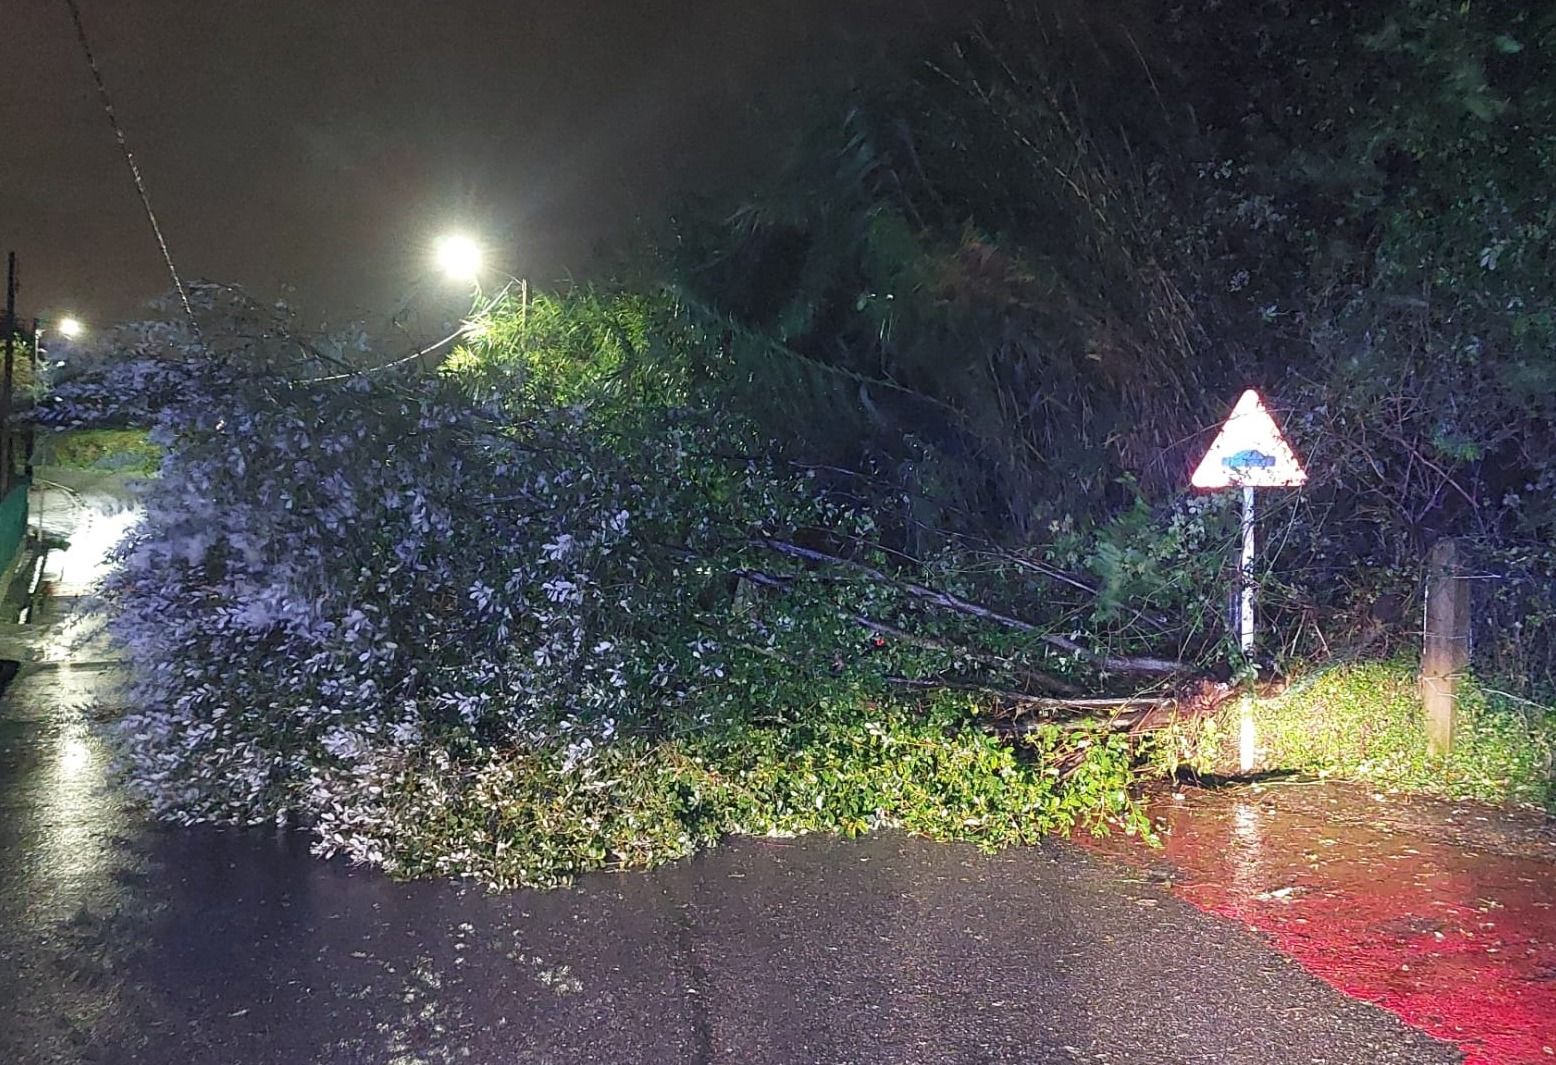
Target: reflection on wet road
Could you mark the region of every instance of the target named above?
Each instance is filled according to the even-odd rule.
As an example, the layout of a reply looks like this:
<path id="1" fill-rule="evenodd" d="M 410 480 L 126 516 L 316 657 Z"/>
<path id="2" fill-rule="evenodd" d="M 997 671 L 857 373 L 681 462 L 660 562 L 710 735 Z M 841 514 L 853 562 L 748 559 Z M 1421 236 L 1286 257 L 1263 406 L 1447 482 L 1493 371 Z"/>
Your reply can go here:
<path id="1" fill-rule="evenodd" d="M 1152 871 L 1182 898 L 1266 934 L 1283 952 L 1349 995 L 1384 1006 L 1411 1023 L 1465 1048 L 1470 1065 L 1522 1065 L 1556 1060 L 1556 846 L 1540 819 L 1499 815 L 1471 806 L 1394 799 L 1341 785 L 1296 784 L 1212 792 L 1189 790 L 1158 803 L 1166 848 L 1156 852 L 1116 841 L 1099 841 L 1094 847 Z"/>

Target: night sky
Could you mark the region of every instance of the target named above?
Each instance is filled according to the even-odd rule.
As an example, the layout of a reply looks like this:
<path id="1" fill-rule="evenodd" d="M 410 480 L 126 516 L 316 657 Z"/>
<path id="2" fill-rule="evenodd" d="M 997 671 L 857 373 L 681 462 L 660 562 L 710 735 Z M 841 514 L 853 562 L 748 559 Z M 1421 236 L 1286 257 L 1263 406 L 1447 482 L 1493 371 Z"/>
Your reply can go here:
<path id="1" fill-rule="evenodd" d="M 660 213 L 682 193 L 728 186 L 761 166 L 769 147 L 752 109 L 846 77 L 857 57 L 885 49 L 901 56 L 946 32 L 968 5 L 940 0 L 789 0 L 498 2 L 494 0 L 81 0 L 84 20 L 182 274 L 236 282 L 269 299 L 284 293 L 313 320 L 384 322 L 400 305 L 449 299 L 427 271 L 428 244 L 439 231 L 463 226 L 495 243 L 497 266 L 541 280 L 588 272 L 594 249 Z M 1 44 L 0 250 L 17 250 L 23 265 L 22 312 L 45 315 L 70 310 L 100 324 L 133 315 L 141 302 L 170 289 L 163 266 L 92 86 L 63 0 L 12 0 Z"/>

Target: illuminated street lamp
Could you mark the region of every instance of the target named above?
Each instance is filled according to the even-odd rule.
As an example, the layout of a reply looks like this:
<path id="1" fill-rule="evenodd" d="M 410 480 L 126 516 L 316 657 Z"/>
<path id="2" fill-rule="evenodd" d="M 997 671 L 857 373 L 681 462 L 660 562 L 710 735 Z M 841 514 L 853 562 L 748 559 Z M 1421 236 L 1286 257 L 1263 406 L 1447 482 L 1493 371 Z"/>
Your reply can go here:
<path id="1" fill-rule="evenodd" d="M 35 365 L 39 356 L 43 353 L 45 334 L 57 336 L 67 342 L 75 342 L 85 337 L 88 329 L 81 319 L 69 314 L 42 320 L 33 319 L 32 355 Z"/>
<path id="2" fill-rule="evenodd" d="M 18 339 L 13 316 L 8 321 L 11 330 L 6 335 L 3 371 L 3 379 L 0 383 L 0 428 L 4 427 L 9 420 L 13 402 L 13 390 L 15 386 L 14 340 Z M 32 322 L 31 346 L 26 355 L 30 372 L 31 387 L 36 389 L 39 382 L 39 372 L 45 323 L 35 318 Z M 79 319 L 69 315 L 64 315 L 47 323 L 47 327 L 69 341 L 78 340 L 85 332 L 85 327 Z M 35 440 L 34 430 L 29 424 L 23 435 L 23 459 L 25 476 L 31 478 L 34 472 L 33 459 Z M 13 459 L 12 444 L 6 444 L 3 462 L 5 477 L 9 479 Z"/>
<path id="3" fill-rule="evenodd" d="M 454 281 L 473 284 L 478 280 L 483 264 L 483 254 L 480 245 L 468 236 L 461 234 L 449 234 L 440 238 L 435 245 L 435 258 L 438 266 L 445 276 Z"/>
<path id="4" fill-rule="evenodd" d="M 483 246 L 467 235 L 455 232 L 442 235 L 435 244 L 434 253 L 436 264 L 445 277 L 452 281 L 479 287 L 479 279 L 485 268 Z M 527 320 L 529 297 L 528 280 L 514 277 L 503 271 L 498 272 L 519 286 L 521 319 Z M 465 336 L 473 336 L 480 327 L 466 323 Z M 498 298 L 506 294 L 505 288 Z"/>

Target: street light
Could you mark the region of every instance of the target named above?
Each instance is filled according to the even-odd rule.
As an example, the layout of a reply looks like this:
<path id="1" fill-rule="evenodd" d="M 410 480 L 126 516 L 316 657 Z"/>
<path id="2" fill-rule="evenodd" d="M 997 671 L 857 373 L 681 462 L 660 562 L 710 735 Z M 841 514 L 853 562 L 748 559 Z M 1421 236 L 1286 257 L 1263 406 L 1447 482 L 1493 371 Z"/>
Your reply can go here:
<path id="1" fill-rule="evenodd" d="M 439 239 L 435 246 L 435 256 L 438 267 L 450 280 L 466 283 L 476 283 L 482 268 L 483 256 L 481 247 L 471 238 L 462 234 L 447 234 Z"/>
<path id="2" fill-rule="evenodd" d="M 3 382 L 0 382 L 0 431 L 5 427 L 11 413 L 15 383 L 14 344 L 16 337 L 14 317 L 9 320 L 10 331 L 6 335 L 4 347 Z M 32 342 L 27 356 L 29 388 L 36 390 L 39 386 L 40 360 L 45 324 L 36 318 L 32 322 Z M 48 326 L 68 341 L 74 341 L 84 334 L 85 328 L 80 320 L 70 315 L 64 315 L 50 322 Z M 34 473 L 33 459 L 35 440 L 34 429 L 29 424 L 23 436 L 24 472 L 29 479 Z M 2 460 L 5 480 L 9 483 L 13 461 L 11 449 L 13 444 L 0 449 L 5 454 Z"/>
<path id="3" fill-rule="evenodd" d="M 445 234 L 436 241 L 434 248 L 435 261 L 438 267 L 448 280 L 475 286 L 479 292 L 479 279 L 485 268 L 483 246 L 467 235 L 455 232 Z M 502 276 L 506 276 L 510 282 L 519 286 L 521 321 L 527 321 L 529 290 L 527 279 L 516 278 L 503 271 L 496 271 Z M 464 332 L 465 337 L 474 337 L 480 328 L 467 322 Z M 490 302 L 494 306 L 509 291 L 506 287 Z"/>
<path id="4" fill-rule="evenodd" d="M 33 319 L 32 356 L 35 362 L 42 352 L 45 334 L 55 335 L 67 342 L 74 342 L 83 339 L 89 330 L 82 320 L 69 314 L 41 320 Z"/>

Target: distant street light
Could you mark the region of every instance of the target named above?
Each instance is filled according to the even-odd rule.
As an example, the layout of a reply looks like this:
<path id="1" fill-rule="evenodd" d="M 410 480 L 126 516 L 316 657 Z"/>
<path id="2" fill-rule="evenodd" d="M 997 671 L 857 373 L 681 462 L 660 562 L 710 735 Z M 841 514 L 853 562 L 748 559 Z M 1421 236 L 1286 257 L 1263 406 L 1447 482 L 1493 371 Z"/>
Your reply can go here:
<path id="1" fill-rule="evenodd" d="M 440 238 L 435 247 L 436 262 L 440 270 L 451 280 L 463 283 L 476 283 L 482 270 L 483 256 L 481 247 L 470 237 L 460 234 L 449 234 Z"/>
<path id="2" fill-rule="evenodd" d="M 6 336 L 3 372 L 3 395 L 0 399 L 0 406 L 6 414 L 0 418 L 0 427 L 4 426 L 12 408 L 15 373 L 13 343 L 15 336 L 15 322 L 13 313 L 9 322 L 11 330 Z M 45 323 L 34 317 L 32 324 L 31 348 L 27 355 L 30 372 L 30 388 L 37 389 L 40 381 L 39 374 Z M 48 326 L 69 342 L 78 339 L 86 333 L 83 323 L 73 316 L 66 315 L 49 322 Z M 33 458 L 35 443 L 35 429 L 29 425 L 23 434 L 23 459 L 25 476 L 31 478 L 34 472 Z M 8 454 L 4 461 L 5 475 L 9 479 L 12 459 Z"/>

